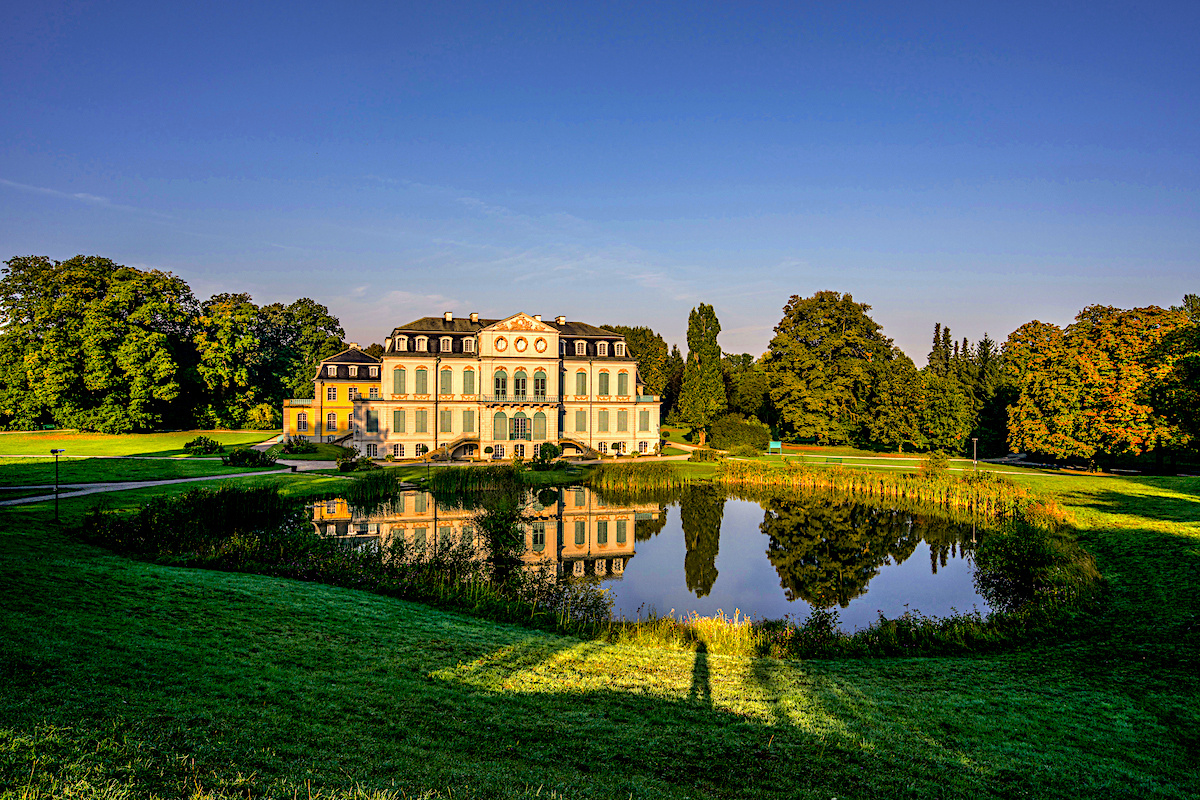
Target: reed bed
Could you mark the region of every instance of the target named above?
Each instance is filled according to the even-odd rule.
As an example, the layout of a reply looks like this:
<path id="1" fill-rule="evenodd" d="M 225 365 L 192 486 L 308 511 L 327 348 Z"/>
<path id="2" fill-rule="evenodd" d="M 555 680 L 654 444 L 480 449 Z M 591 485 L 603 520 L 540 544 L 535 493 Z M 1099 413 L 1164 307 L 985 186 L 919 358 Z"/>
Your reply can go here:
<path id="1" fill-rule="evenodd" d="M 670 463 L 654 462 L 645 464 L 629 463 L 608 464 L 599 466 L 592 470 L 587 481 L 592 488 L 614 490 L 657 490 L 681 488 L 689 482 Z"/>
<path id="2" fill-rule="evenodd" d="M 426 484 L 430 491 L 440 495 L 446 495 L 484 491 L 517 491 L 523 487 L 520 472 L 515 466 L 505 464 L 479 467 L 452 467 L 440 468 L 431 475 Z"/>
<path id="3" fill-rule="evenodd" d="M 910 505 L 936 506 L 947 509 L 965 510 L 977 515 L 999 519 L 1025 515 L 1026 511 L 1038 507 L 1038 515 L 1065 520 L 1065 512 L 1054 503 L 1019 485 L 990 473 L 968 474 L 961 476 L 902 473 L 883 473 L 838 467 L 826 468 L 791 462 L 778 466 L 755 462 L 727 461 L 718 465 L 715 480 L 725 486 L 764 489 L 784 489 L 800 491 L 830 491 Z"/>

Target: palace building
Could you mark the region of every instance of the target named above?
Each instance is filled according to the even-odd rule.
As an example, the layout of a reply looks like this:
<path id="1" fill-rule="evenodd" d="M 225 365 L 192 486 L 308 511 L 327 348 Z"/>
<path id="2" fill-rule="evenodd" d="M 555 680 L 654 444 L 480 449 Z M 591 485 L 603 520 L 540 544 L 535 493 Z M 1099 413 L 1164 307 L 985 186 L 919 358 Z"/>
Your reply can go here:
<path id="1" fill-rule="evenodd" d="M 384 344 L 385 351 L 380 360 L 353 348 L 321 363 L 315 382 L 315 399 L 284 401 L 284 432 L 288 435 L 351 444 L 370 457 L 418 458 L 432 452 L 445 458 L 530 459 L 539 443 L 550 441 L 581 453 L 653 453 L 659 440 L 659 397 L 641 394 L 644 387 L 621 334 L 560 316 L 548 323 L 539 315 L 517 314 L 501 320 L 479 318 L 477 314 L 458 320 L 449 311 L 441 317 L 426 317 L 395 328 Z M 351 403 L 349 411 L 338 398 L 344 396 Z M 347 420 L 352 428 L 343 431 L 342 420 Z"/>

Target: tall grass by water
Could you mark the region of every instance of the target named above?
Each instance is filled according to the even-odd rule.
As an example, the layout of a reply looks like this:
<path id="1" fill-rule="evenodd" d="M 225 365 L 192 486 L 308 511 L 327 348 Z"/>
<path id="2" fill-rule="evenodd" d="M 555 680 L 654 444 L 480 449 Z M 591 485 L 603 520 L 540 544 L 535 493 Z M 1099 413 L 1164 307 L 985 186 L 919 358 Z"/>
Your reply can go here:
<path id="1" fill-rule="evenodd" d="M 509 464 L 501 464 L 478 467 L 454 467 L 440 468 L 433 473 L 426 483 L 431 492 L 441 495 L 459 494 L 482 491 L 518 491 L 522 485 L 519 469 Z"/>
<path id="2" fill-rule="evenodd" d="M 727 461 L 718 465 L 715 480 L 728 486 L 739 487 L 785 489 L 804 491 L 827 490 L 863 497 L 965 510 L 988 517 L 1000 518 L 1018 515 L 1029 517 L 1031 522 L 1045 518 L 1046 523 L 1066 521 L 1065 513 L 1058 504 L 1004 478 L 987 472 L 960 474 L 884 473 L 835 467 L 820 467 L 794 462 L 778 465 L 759 462 Z"/>

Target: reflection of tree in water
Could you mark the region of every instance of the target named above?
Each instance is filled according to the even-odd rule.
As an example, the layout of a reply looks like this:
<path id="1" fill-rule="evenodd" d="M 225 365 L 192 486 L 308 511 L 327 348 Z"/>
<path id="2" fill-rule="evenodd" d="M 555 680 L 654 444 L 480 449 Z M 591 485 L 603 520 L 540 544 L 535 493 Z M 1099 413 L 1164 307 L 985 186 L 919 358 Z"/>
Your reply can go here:
<path id="1" fill-rule="evenodd" d="M 648 541 L 662 531 L 667 521 L 667 509 L 664 508 L 648 519 L 636 519 L 634 526 L 634 537 L 636 542 Z"/>
<path id="2" fill-rule="evenodd" d="M 688 589 L 694 592 L 698 598 L 709 594 L 718 575 L 715 563 L 719 547 L 720 530 L 726 498 L 725 490 L 708 484 L 689 485 L 683 492 L 680 501 L 682 525 L 687 549 L 685 560 L 685 576 Z"/>
<path id="3" fill-rule="evenodd" d="M 903 512 L 818 497 L 774 497 L 763 504 L 768 507 L 760 530 L 770 537 L 767 556 L 778 572 L 788 600 L 801 598 L 815 606 L 828 607 L 836 603 L 843 607 L 866 590 L 867 585 L 887 560 L 898 563 L 908 558 L 923 539 L 929 540 L 935 562 L 945 559 L 942 553 L 960 540 L 963 528 L 955 523 L 934 518 L 922 518 Z"/>

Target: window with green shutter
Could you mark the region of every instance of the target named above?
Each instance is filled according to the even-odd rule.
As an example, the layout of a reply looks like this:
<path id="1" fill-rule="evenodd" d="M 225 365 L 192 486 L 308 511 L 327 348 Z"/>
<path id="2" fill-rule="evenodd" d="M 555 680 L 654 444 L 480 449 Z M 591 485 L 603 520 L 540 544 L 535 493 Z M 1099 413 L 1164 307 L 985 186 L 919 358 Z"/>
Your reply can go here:
<path id="1" fill-rule="evenodd" d="M 504 441 L 508 439 L 508 421 L 506 415 L 502 412 L 498 412 L 494 415 L 493 426 L 493 439 L 499 441 Z"/>
<path id="2" fill-rule="evenodd" d="M 607 409 L 602 409 L 598 411 L 597 430 L 600 432 L 607 432 L 609 428 L 609 413 Z"/>
<path id="3" fill-rule="evenodd" d="M 575 430 L 578 432 L 585 432 L 587 429 L 586 411 L 581 409 L 576 411 Z"/>
<path id="4" fill-rule="evenodd" d="M 472 409 L 465 409 L 463 412 L 463 433 L 475 433 L 475 411 Z"/>
<path id="5" fill-rule="evenodd" d="M 534 552 L 541 552 L 545 550 L 546 538 L 544 521 L 535 521 L 532 526 L 532 548 Z"/>
<path id="6" fill-rule="evenodd" d="M 366 412 L 366 431 L 370 433 L 378 433 L 379 429 L 379 414 L 377 410 L 371 410 L 369 408 Z"/>
<path id="7" fill-rule="evenodd" d="M 575 395 L 587 395 L 587 376 L 585 372 L 576 372 L 576 388 Z"/>
<path id="8" fill-rule="evenodd" d="M 403 368 L 395 368 L 393 371 L 393 393 L 398 394 L 406 394 L 406 370 Z"/>
<path id="9" fill-rule="evenodd" d="M 463 394 L 472 395 L 476 393 L 475 386 L 475 372 L 472 368 L 464 371 L 463 378 Z"/>
<path id="10" fill-rule="evenodd" d="M 427 371 L 425 368 L 417 368 L 415 375 L 415 393 L 419 395 L 428 394 Z"/>
<path id="11" fill-rule="evenodd" d="M 639 431 L 649 431 L 650 427 L 650 410 L 639 410 Z"/>
<path id="12" fill-rule="evenodd" d="M 601 545 L 607 544 L 608 540 L 608 520 L 597 520 L 597 543 Z"/>
<path id="13" fill-rule="evenodd" d="M 507 374 L 502 370 L 497 370 L 494 374 L 494 393 L 496 397 L 503 398 L 507 396 Z"/>
<path id="14" fill-rule="evenodd" d="M 629 395 L 628 385 L 629 387 L 629 375 L 625 372 L 620 372 L 618 375 L 618 395 L 624 397 Z"/>
<path id="15" fill-rule="evenodd" d="M 428 433 L 427 410 L 423 409 L 418 409 L 414 411 L 415 423 L 415 433 Z"/>
<path id="16" fill-rule="evenodd" d="M 444 395 L 449 395 L 453 394 L 452 387 L 452 372 L 449 368 L 441 370 L 440 375 L 440 381 L 439 394 Z"/>
<path id="17" fill-rule="evenodd" d="M 447 408 L 439 409 L 439 416 L 440 432 L 444 433 L 448 433 L 452 432 L 452 410 Z"/>
<path id="18" fill-rule="evenodd" d="M 628 412 L 624 409 L 620 409 L 617 414 L 617 432 L 624 432 L 628 431 Z"/>
<path id="19" fill-rule="evenodd" d="M 546 415 L 541 412 L 536 412 L 533 418 L 533 427 L 532 436 L 534 440 L 545 440 L 547 435 Z"/>
<path id="20" fill-rule="evenodd" d="M 616 520 L 616 542 L 619 544 L 625 544 L 627 541 L 627 520 Z"/>
<path id="21" fill-rule="evenodd" d="M 426 545 L 426 538 L 427 528 L 421 527 L 414 530 L 414 544 L 419 548 L 424 548 Z"/>
<path id="22" fill-rule="evenodd" d="M 414 513 L 424 513 L 427 509 L 427 495 L 423 492 L 419 492 L 415 494 L 414 507 Z"/>
<path id="23" fill-rule="evenodd" d="M 534 379 L 534 393 L 535 397 L 544 398 L 547 394 L 547 377 L 545 372 L 539 369 L 535 372 Z"/>
<path id="24" fill-rule="evenodd" d="M 393 433 L 405 433 L 405 411 L 401 409 L 393 411 Z"/>
<path id="25" fill-rule="evenodd" d="M 610 394 L 609 388 L 610 380 L 609 372 L 603 371 L 599 373 L 598 380 L 598 396 L 609 396 Z"/>
<path id="26" fill-rule="evenodd" d="M 576 489 L 574 493 L 576 507 L 583 507 L 585 503 L 585 490 L 581 489 Z"/>
<path id="27" fill-rule="evenodd" d="M 575 522 L 575 533 L 574 538 L 576 546 L 581 546 L 585 544 L 586 538 L 585 540 L 586 534 L 585 523 L 582 519 Z"/>

